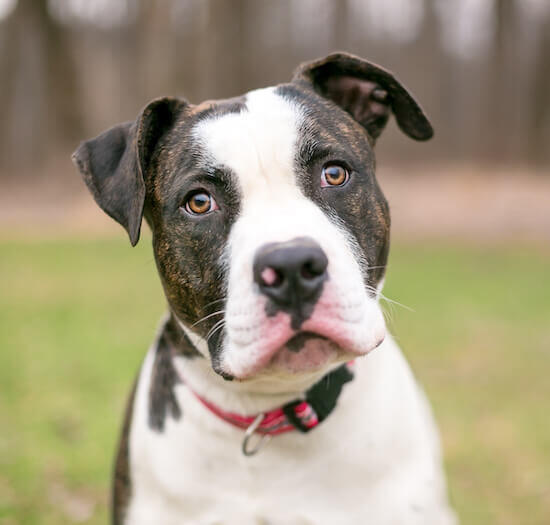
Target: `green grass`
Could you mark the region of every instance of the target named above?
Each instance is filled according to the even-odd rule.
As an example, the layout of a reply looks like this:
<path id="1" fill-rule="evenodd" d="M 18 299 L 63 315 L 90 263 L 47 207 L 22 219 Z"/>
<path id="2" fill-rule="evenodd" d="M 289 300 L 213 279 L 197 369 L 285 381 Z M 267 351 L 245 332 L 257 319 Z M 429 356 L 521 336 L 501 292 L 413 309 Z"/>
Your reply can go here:
<path id="1" fill-rule="evenodd" d="M 135 373 L 153 335 L 164 305 L 147 237 L 135 250 L 123 240 L 2 241 L 0 250 L 0 525 L 57 525 L 77 522 L 106 524 L 111 463 L 125 398 Z M 484 247 L 429 243 L 405 245 L 396 243 L 392 251 L 385 295 L 414 309 L 414 313 L 398 306 L 389 308 L 392 328 L 431 400 L 441 429 L 452 500 L 464 524 L 541 524 L 550 522 L 550 280 L 550 252 L 533 247 Z"/>

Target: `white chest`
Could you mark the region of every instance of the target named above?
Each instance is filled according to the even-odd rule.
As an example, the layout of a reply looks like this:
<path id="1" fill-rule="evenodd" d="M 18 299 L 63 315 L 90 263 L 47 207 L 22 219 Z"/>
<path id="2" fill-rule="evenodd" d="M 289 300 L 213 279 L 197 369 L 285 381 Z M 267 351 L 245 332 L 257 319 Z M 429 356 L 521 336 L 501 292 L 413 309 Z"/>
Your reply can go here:
<path id="1" fill-rule="evenodd" d="M 317 524 L 453 523 L 446 507 L 443 480 L 438 461 L 438 443 L 427 407 L 396 347 L 391 342 L 359 364 L 354 382 L 346 386 L 338 402 L 338 407 L 323 424 L 308 434 L 292 433 L 276 436 L 254 457 L 244 457 L 239 450 L 244 432 L 218 419 L 204 408 L 184 384 L 176 388 L 183 411 L 180 421 L 169 420 L 163 433 L 154 432 L 147 426 L 146 407 L 151 356 L 145 360 L 137 394 L 130 440 L 130 458 L 132 482 L 132 496 L 125 523 L 133 525 L 230 525 L 267 524 L 272 525 Z M 389 374 L 383 372 L 387 360 L 392 361 Z"/>

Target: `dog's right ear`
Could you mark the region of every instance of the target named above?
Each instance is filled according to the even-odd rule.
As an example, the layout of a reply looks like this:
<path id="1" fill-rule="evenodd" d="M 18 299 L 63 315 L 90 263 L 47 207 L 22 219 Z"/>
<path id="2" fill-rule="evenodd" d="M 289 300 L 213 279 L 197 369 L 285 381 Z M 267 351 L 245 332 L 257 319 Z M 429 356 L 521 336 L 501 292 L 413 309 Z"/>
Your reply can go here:
<path id="1" fill-rule="evenodd" d="M 153 101 L 144 108 L 136 121 L 118 125 L 87 141 L 83 142 L 73 154 L 72 159 L 82 174 L 85 182 L 98 205 L 110 216 L 118 222 L 127 230 L 132 246 L 136 245 L 139 238 L 146 192 L 145 183 L 151 158 L 159 141 L 172 127 L 186 105 L 185 101 L 173 98 L 162 98 Z"/>

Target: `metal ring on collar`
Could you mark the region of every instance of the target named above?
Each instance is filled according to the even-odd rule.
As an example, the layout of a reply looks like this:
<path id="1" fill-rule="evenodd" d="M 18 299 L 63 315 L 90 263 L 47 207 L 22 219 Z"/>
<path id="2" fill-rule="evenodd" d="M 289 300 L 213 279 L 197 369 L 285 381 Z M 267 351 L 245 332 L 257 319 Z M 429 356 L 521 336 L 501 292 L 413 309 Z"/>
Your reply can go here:
<path id="1" fill-rule="evenodd" d="M 265 434 L 262 435 L 259 440 L 253 448 L 249 448 L 249 443 L 251 438 L 265 417 L 265 413 L 260 413 L 254 420 L 246 430 L 245 433 L 242 444 L 242 451 L 245 456 L 253 456 L 271 439 L 271 435 Z"/>

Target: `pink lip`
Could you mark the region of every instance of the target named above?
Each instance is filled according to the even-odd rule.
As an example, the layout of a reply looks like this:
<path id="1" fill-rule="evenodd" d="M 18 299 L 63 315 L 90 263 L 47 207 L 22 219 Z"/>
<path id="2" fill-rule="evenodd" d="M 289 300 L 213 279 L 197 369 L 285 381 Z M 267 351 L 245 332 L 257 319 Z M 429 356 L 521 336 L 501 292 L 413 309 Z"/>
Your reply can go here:
<path id="1" fill-rule="evenodd" d="M 278 369 L 293 373 L 305 372 L 321 368 L 329 362 L 334 360 L 337 357 L 341 357 L 346 354 L 331 342 L 323 338 L 317 338 L 317 344 L 305 342 L 304 346 L 298 351 L 291 351 L 287 345 L 276 352 L 270 362 L 270 365 Z"/>
<path id="2" fill-rule="evenodd" d="M 357 347 L 351 337 L 347 336 L 342 322 L 331 318 L 327 319 L 313 318 L 303 323 L 300 331 L 296 331 L 290 328 L 290 320 L 287 314 L 279 313 L 266 324 L 265 335 L 262 339 L 265 343 L 260 356 L 238 373 L 233 375 L 239 379 L 247 379 L 260 371 L 272 362 L 277 361 L 278 355 L 292 337 L 301 332 L 308 332 L 327 339 L 341 349 L 343 353 L 349 354 L 350 357 L 364 355 L 381 344 L 383 337 L 374 344 L 362 349 Z M 322 356 L 309 351 L 301 357 L 295 357 L 291 356 L 281 357 L 281 361 L 285 359 L 292 364 L 292 368 L 296 371 L 303 371 L 307 369 L 317 367 L 321 365 Z M 308 356 L 312 359 L 310 367 L 307 362 Z M 327 352 L 325 352 L 325 362 L 329 359 Z M 293 355 L 298 356 L 301 351 Z"/>

